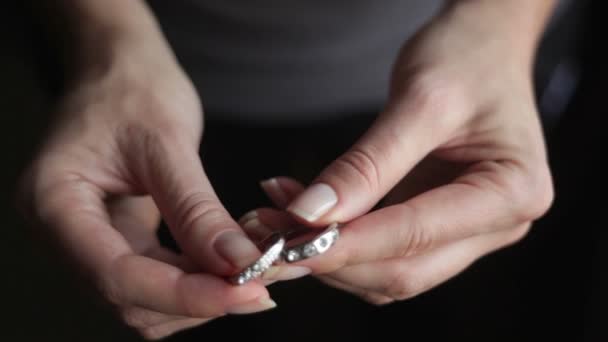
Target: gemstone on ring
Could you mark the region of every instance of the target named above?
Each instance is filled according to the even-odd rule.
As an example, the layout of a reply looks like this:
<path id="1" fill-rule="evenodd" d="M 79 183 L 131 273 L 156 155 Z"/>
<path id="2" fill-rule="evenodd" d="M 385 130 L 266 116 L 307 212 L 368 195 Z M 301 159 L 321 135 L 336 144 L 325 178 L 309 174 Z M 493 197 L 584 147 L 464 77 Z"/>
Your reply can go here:
<path id="1" fill-rule="evenodd" d="M 274 263 L 280 259 L 286 241 L 284 237 L 276 233 L 270 236 L 263 241 L 262 244 L 268 246 L 267 248 L 261 257 L 236 275 L 229 278 L 230 282 L 236 285 L 242 285 L 254 279 L 258 278 L 271 267 Z"/>
<path id="2" fill-rule="evenodd" d="M 282 253 L 285 260 L 289 263 L 300 261 L 324 253 L 335 244 L 339 237 L 339 227 L 338 223 L 333 223 L 324 230 L 324 231 L 308 241 L 292 246 L 287 245 Z"/>

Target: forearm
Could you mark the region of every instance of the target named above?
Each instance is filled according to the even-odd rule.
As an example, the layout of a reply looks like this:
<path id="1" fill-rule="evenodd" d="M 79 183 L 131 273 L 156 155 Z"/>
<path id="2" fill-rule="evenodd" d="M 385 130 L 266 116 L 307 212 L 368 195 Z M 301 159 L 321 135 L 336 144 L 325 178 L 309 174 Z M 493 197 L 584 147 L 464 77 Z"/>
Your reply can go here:
<path id="1" fill-rule="evenodd" d="M 105 68 L 116 60 L 130 56 L 136 59 L 150 54 L 156 58 L 160 56 L 166 60 L 172 60 L 173 56 L 152 14 L 143 1 L 139 0 L 60 0 L 37 6 L 43 16 L 45 21 L 49 22 L 50 33 L 54 35 L 53 39 L 61 49 L 61 53 L 66 66 L 66 71 L 78 77 L 101 68 Z"/>
<path id="2" fill-rule="evenodd" d="M 496 41 L 508 45 L 516 56 L 529 63 L 533 60 L 537 43 L 558 0 L 454 0 L 449 2 L 445 12 L 450 16 L 457 17 L 464 20 L 470 24 L 471 29 L 482 31 L 493 36 Z"/>

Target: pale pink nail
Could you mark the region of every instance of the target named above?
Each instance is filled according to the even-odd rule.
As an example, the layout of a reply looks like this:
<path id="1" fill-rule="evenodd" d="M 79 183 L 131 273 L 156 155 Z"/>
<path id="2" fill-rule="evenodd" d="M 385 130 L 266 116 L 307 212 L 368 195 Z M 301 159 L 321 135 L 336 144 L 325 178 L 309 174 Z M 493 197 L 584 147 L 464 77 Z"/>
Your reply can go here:
<path id="1" fill-rule="evenodd" d="M 283 206 L 287 204 L 289 200 L 288 196 L 285 192 L 281 187 L 277 179 L 275 178 L 271 178 L 260 182 L 260 185 L 269 196 L 278 203 L 274 203 Z"/>
<path id="2" fill-rule="evenodd" d="M 312 222 L 316 220 L 320 217 L 325 214 L 335 206 L 338 200 L 336 192 L 328 185 L 323 183 L 318 183 L 313 185 L 306 190 L 293 202 L 289 206 L 287 210 L 292 213 L 307 221 Z"/>
<path id="3" fill-rule="evenodd" d="M 228 262 L 240 269 L 245 267 L 252 263 L 260 256 L 260 252 L 251 240 L 245 236 L 244 232 L 234 231 L 226 231 L 220 234 L 216 239 L 214 246 L 215 251 Z"/>
<path id="4" fill-rule="evenodd" d="M 228 309 L 226 313 L 233 314 L 249 314 L 268 310 L 276 307 L 278 305 L 273 300 L 267 297 L 262 297 L 264 298 L 259 298 L 249 302 L 237 305 Z"/>
<path id="5" fill-rule="evenodd" d="M 239 225 L 243 225 L 248 221 L 254 218 L 257 218 L 258 216 L 257 210 L 251 210 L 242 216 L 238 221 Z"/>
<path id="6" fill-rule="evenodd" d="M 243 228 L 247 233 L 251 235 L 255 238 L 260 238 L 260 239 L 264 238 L 273 233 L 273 230 L 260 222 L 259 218 L 252 218 L 243 224 Z"/>

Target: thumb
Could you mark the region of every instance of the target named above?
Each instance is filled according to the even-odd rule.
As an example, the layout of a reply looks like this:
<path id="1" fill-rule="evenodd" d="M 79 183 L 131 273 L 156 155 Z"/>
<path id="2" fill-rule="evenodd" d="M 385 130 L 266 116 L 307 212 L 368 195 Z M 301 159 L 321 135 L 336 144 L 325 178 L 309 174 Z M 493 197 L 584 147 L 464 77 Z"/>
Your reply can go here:
<path id="1" fill-rule="evenodd" d="M 302 193 L 288 206 L 287 210 L 301 220 L 316 225 L 324 225 L 333 222 L 342 222 L 349 221 L 367 212 L 421 160 L 438 145 L 446 128 L 428 119 L 437 116 L 427 113 L 437 108 L 416 104 L 420 101 L 410 101 L 404 104 L 392 106 L 379 116 L 372 126 L 350 149 L 325 168 L 306 190 Z"/>
<path id="2" fill-rule="evenodd" d="M 169 227 L 174 238 L 185 254 L 206 271 L 223 276 L 231 275 L 255 261 L 260 256 L 260 252 L 229 214 L 218 199 L 204 171 L 197 151 L 191 144 L 175 139 L 161 138 L 152 142 L 148 141 L 143 152 L 136 158 L 136 173 L 154 199 Z"/>

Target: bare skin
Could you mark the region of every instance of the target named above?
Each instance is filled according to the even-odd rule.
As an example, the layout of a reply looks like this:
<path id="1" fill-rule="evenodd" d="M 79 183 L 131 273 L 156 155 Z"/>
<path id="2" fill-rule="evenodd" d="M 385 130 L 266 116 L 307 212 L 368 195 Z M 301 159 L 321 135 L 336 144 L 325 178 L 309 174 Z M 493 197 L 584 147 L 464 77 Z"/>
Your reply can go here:
<path id="1" fill-rule="evenodd" d="M 327 185 L 322 196 L 314 195 L 323 208 L 311 214 L 310 192 L 294 180 L 281 178 L 265 189 L 278 205 L 292 214 L 270 209 L 259 210 L 258 221 L 273 227 L 297 221 L 317 228 L 334 221 L 349 222 L 338 245 L 325 256 L 303 262 L 297 271 L 274 270 L 266 281 L 290 279 L 308 269 L 329 284 L 378 303 L 408 298 L 445 281 L 485 254 L 521 239 L 533 221 L 544 213 L 552 202 L 552 186 L 531 86 L 531 64 L 536 43 L 554 1 L 503 0 L 457 0 L 405 46 L 394 70 L 391 99 L 375 124 L 354 147 L 322 172 L 314 183 Z M 56 2 L 67 27 L 74 27 L 66 55 L 73 76 L 69 88 L 55 112 L 55 121 L 40 152 L 25 175 L 22 189 L 23 205 L 30 216 L 53 234 L 84 274 L 88 276 L 126 322 L 149 339 L 160 338 L 229 313 L 242 314 L 265 310 L 275 306 L 261 281 L 233 287 L 222 279 L 259 257 L 259 251 L 222 206 L 204 172 L 198 154 L 204 118 L 200 99 L 175 59 L 149 10 L 138 0 L 65 0 Z M 170 224 L 171 232 L 184 252 L 182 257 L 160 247 L 153 235 L 161 216 Z M 368 211 L 388 194 L 381 210 Z"/>

